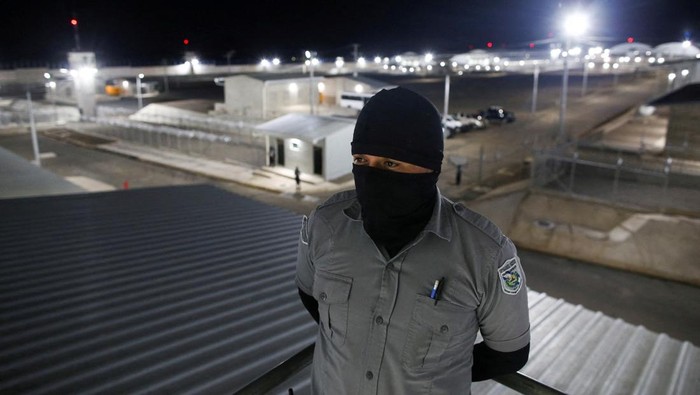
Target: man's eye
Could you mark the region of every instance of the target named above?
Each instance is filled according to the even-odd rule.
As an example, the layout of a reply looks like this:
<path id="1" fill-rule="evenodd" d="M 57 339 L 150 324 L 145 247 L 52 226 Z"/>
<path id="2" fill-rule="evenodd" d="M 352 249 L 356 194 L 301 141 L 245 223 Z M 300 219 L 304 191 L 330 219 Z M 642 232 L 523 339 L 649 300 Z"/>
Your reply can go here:
<path id="1" fill-rule="evenodd" d="M 391 161 L 386 161 L 385 164 L 386 167 L 391 168 L 397 167 L 399 164 L 395 162 Z"/>
<path id="2" fill-rule="evenodd" d="M 353 160 L 353 164 L 363 164 L 365 161 L 365 159 L 360 157 L 354 157 Z"/>

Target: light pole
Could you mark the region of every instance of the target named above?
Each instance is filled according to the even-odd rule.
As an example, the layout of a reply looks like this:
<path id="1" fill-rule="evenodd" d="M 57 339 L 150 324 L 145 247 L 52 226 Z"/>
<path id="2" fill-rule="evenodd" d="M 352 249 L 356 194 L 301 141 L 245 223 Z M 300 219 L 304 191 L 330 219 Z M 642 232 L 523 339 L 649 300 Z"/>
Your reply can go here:
<path id="1" fill-rule="evenodd" d="M 450 83 L 450 76 L 449 72 L 446 72 L 445 80 L 444 97 L 444 102 L 443 123 L 447 117 L 449 106 Z"/>
<path id="2" fill-rule="evenodd" d="M 557 145 L 565 144 L 568 138 L 565 128 L 565 119 L 567 102 L 568 86 L 569 63 L 568 59 L 572 38 L 580 37 L 584 34 L 588 27 L 588 20 L 587 16 L 580 12 L 575 12 L 565 17 L 563 22 L 564 38 L 564 47 L 562 52 L 563 62 L 562 90 L 560 104 L 560 111 L 559 130 L 557 138 Z"/>
<path id="3" fill-rule="evenodd" d="M 533 72 L 533 86 L 532 99 L 531 112 L 534 113 L 536 112 L 536 108 L 538 92 L 538 86 L 539 72 L 540 72 L 539 68 L 539 64 L 535 63 L 534 69 Z"/>
<path id="4" fill-rule="evenodd" d="M 568 87 L 568 53 L 570 45 L 570 41 L 567 37 L 562 53 L 563 61 L 563 66 L 562 87 L 560 103 L 559 126 L 559 130 L 557 138 L 557 144 L 564 144 L 566 140 L 565 120 L 567 103 Z"/>
<path id="5" fill-rule="evenodd" d="M 138 74 L 136 82 L 137 82 L 136 87 L 137 91 L 138 107 L 139 111 L 143 106 L 142 97 L 142 83 L 141 81 L 143 77 L 144 79 L 144 75 L 145 74 L 142 73 Z"/>
<path id="6" fill-rule="evenodd" d="M 315 91 L 313 86 L 314 82 L 314 66 L 318 61 L 316 57 L 317 53 L 314 51 L 309 51 L 305 51 L 305 55 L 307 59 L 306 62 L 308 63 L 310 72 L 309 89 L 310 114 L 314 114 Z"/>
<path id="7" fill-rule="evenodd" d="M 583 75 L 582 82 L 581 97 L 585 96 L 587 88 L 588 70 L 591 66 L 592 68 L 594 64 L 593 62 L 589 62 L 584 57 L 583 68 Z"/>

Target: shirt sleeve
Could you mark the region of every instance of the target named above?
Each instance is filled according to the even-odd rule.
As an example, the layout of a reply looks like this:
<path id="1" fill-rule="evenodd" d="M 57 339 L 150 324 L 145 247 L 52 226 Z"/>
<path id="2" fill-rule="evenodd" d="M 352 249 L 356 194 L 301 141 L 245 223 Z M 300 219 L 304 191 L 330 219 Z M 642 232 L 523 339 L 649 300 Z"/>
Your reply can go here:
<path id="1" fill-rule="evenodd" d="M 515 247 L 511 241 L 504 237 L 504 242 L 496 254 L 493 261 L 487 263 L 488 267 L 484 272 L 484 294 L 477 312 L 481 333 L 485 343 L 491 349 L 501 352 L 511 352 L 521 349 L 530 342 L 530 331 L 528 301 L 526 278 Z"/>
<path id="2" fill-rule="evenodd" d="M 303 215 L 302 222 L 300 229 L 297 254 L 295 282 L 298 288 L 308 295 L 313 295 L 314 266 L 313 261 L 310 256 L 310 249 L 309 217 Z"/>

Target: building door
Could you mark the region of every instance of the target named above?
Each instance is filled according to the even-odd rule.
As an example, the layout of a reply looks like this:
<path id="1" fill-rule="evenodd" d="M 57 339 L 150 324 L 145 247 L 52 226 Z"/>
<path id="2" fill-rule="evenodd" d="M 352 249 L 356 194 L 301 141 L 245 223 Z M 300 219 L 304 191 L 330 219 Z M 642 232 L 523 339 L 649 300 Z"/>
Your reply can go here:
<path id="1" fill-rule="evenodd" d="M 284 139 L 277 139 L 277 164 L 281 166 L 285 166 L 284 145 Z"/>
<path id="2" fill-rule="evenodd" d="M 319 175 L 323 175 L 323 151 L 322 147 L 313 146 L 313 161 L 314 173 Z"/>

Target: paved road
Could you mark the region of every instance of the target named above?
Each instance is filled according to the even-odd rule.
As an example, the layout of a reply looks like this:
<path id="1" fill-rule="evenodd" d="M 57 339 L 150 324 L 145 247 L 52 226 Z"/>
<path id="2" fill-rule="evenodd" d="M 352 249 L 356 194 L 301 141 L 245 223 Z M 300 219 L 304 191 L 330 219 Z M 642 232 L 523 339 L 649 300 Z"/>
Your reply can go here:
<path id="1" fill-rule="evenodd" d="M 700 288 L 575 261 L 523 250 L 521 254 L 530 287 L 534 290 L 578 304 L 592 310 L 599 310 L 610 316 L 621 318 L 630 323 L 644 326 L 651 330 L 666 333 L 677 339 L 690 341 L 700 346 Z M 42 137 L 39 142 L 42 152 L 53 152 L 57 157 L 42 160 L 45 169 L 62 176 L 81 176 L 88 177 L 120 188 L 127 179 L 131 188 L 209 183 L 250 198 L 290 210 L 299 214 L 307 214 L 317 203 L 295 198 L 293 194 L 281 194 L 246 188 L 232 182 L 223 182 L 109 153 L 82 147 Z M 26 134 L 0 136 L 0 145 L 31 161 L 32 153 L 30 137 Z"/>

